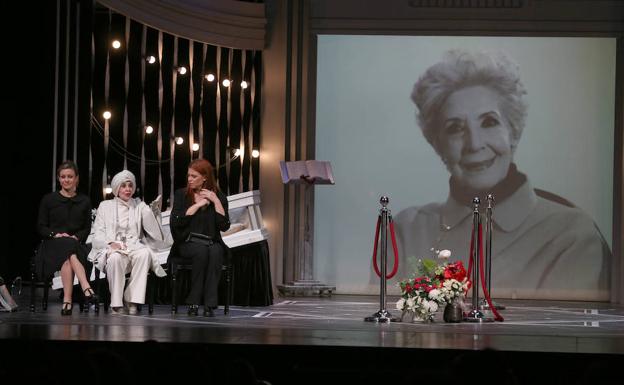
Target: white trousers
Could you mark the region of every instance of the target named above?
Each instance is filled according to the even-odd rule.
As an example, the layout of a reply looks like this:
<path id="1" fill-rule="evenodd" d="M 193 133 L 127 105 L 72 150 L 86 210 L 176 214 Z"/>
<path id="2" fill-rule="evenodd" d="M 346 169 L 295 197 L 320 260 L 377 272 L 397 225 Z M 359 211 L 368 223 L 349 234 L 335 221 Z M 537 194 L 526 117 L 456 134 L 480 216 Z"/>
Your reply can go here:
<path id="1" fill-rule="evenodd" d="M 141 304 L 145 301 L 147 278 L 151 262 L 150 253 L 148 247 L 144 247 L 130 251 L 127 255 L 115 252 L 111 253 L 108 257 L 106 265 L 106 271 L 111 297 L 110 307 L 119 307 L 123 306 L 123 301 Z M 130 277 L 126 286 L 126 274 L 130 273 Z"/>

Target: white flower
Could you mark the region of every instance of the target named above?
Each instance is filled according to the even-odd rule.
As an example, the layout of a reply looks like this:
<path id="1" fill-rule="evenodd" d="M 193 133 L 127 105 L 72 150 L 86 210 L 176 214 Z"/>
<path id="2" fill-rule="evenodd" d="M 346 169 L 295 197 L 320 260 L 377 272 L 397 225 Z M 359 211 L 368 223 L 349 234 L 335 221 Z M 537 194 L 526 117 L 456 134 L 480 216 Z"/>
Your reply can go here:
<path id="1" fill-rule="evenodd" d="M 437 302 L 433 301 L 423 301 L 423 306 L 425 310 L 432 313 L 437 311 L 438 310 L 438 306 Z"/>
<path id="2" fill-rule="evenodd" d="M 428 294 L 428 297 L 434 300 L 438 300 L 441 295 L 441 294 L 440 290 L 436 289 L 432 289 Z"/>
<path id="3" fill-rule="evenodd" d="M 445 250 L 441 250 L 438 254 L 438 258 L 441 259 L 446 259 L 450 258 L 451 254 L 451 251 L 446 249 Z"/>
<path id="4" fill-rule="evenodd" d="M 414 311 L 415 309 L 415 302 L 414 297 L 410 297 L 407 301 L 406 303 L 409 310 Z"/>
<path id="5" fill-rule="evenodd" d="M 403 297 L 396 302 L 396 309 L 399 310 L 403 310 L 405 305 L 406 301 Z"/>

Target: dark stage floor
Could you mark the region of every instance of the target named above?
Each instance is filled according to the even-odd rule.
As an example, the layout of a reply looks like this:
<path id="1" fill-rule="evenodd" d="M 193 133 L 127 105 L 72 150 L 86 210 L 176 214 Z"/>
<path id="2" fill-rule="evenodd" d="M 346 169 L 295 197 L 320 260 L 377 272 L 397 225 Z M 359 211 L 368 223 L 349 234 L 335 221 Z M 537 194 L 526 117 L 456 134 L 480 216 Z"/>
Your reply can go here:
<path id="1" fill-rule="evenodd" d="M 54 346 L 76 352 L 99 346 L 114 346 L 127 354 L 140 354 L 142 345 L 133 342 L 155 341 L 159 348 L 174 354 L 187 348 L 206 349 L 217 347 L 231 357 L 241 357 L 251 363 L 262 377 L 273 383 L 289 383 L 289 375 L 296 375 L 307 383 L 330 382 L 343 378 L 358 378 L 359 382 L 388 375 L 401 379 L 410 378 L 401 368 L 421 366 L 431 372 L 444 371 L 447 365 L 459 356 L 490 349 L 504 355 L 505 364 L 512 368 L 519 383 L 533 383 L 540 368 L 550 368 L 551 383 L 582 383 L 593 365 L 613 367 L 612 362 L 624 362 L 624 307 L 601 303 L 500 300 L 507 308 L 503 312 L 504 322 L 475 324 L 471 323 L 445 324 L 439 311 L 433 323 L 402 323 L 380 324 L 364 322 L 364 318 L 379 310 L 379 298 L 335 295 L 330 298 L 302 297 L 276 299 L 274 305 L 266 307 L 233 307 L 227 317 L 219 307 L 214 318 L 188 317 L 182 306 L 178 315 L 172 316 L 168 305 L 156 305 L 154 315 L 148 315 L 146 309 L 138 316 L 111 315 L 101 310 L 101 314 L 79 313 L 77 305 L 72 316 L 60 316 L 60 301 L 52 300 L 47 311 L 28 312 L 28 298 L 20 298 L 20 311 L 13 313 L 0 313 L 0 346 L 4 352 L 17 346 Z M 391 311 L 395 298 L 390 298 L 388 307 Z M 478 367 L 489 364 L 481 362 Z"/>

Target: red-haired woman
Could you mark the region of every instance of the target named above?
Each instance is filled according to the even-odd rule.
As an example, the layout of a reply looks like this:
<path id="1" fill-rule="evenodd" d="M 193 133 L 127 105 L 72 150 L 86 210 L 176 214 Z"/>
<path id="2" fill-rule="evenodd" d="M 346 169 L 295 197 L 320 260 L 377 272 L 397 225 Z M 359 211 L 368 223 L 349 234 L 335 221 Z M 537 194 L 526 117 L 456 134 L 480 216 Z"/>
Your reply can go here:
<path id="1" fill-rule="evenodd" d="M 194 316 L 198 314 L 199 305 L 203 303 L 204 307 L 204 316 L 214 316 L 213 309 L 217 307 L 218 299 L 218 287 L 224 256 L 228 247 L 223 243 L 220 232 L 229 229 L 230 225 L 226 195 L 220 192 L 216 182 L 212 165 L 206 159 L 196 159 L 190 163 L 187 174 L 187 188 L 176 189 L 170 223 L 174 242 L 169 258 L 181 259 L 192 263 L 191 289 L 186 301 L 189 305 L 188 314 Z"/>

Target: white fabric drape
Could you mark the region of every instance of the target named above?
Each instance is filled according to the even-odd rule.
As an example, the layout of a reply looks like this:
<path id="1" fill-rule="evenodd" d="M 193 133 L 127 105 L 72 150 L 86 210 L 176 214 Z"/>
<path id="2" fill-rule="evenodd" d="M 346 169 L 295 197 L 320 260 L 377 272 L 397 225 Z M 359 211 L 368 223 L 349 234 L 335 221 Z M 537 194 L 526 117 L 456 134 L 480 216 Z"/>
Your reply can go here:
<path id="1" fill-rule="evenodd" d="M 265 45 L 265 32 L 266 26 L 265 7 L 264 3 L 254 3 L 232 0 L 98 0 L 99 3 L 117 12 L 137 21 L 162 31 L 193 40 L 214 45 L 243 49 L 262 50 Z"/>

